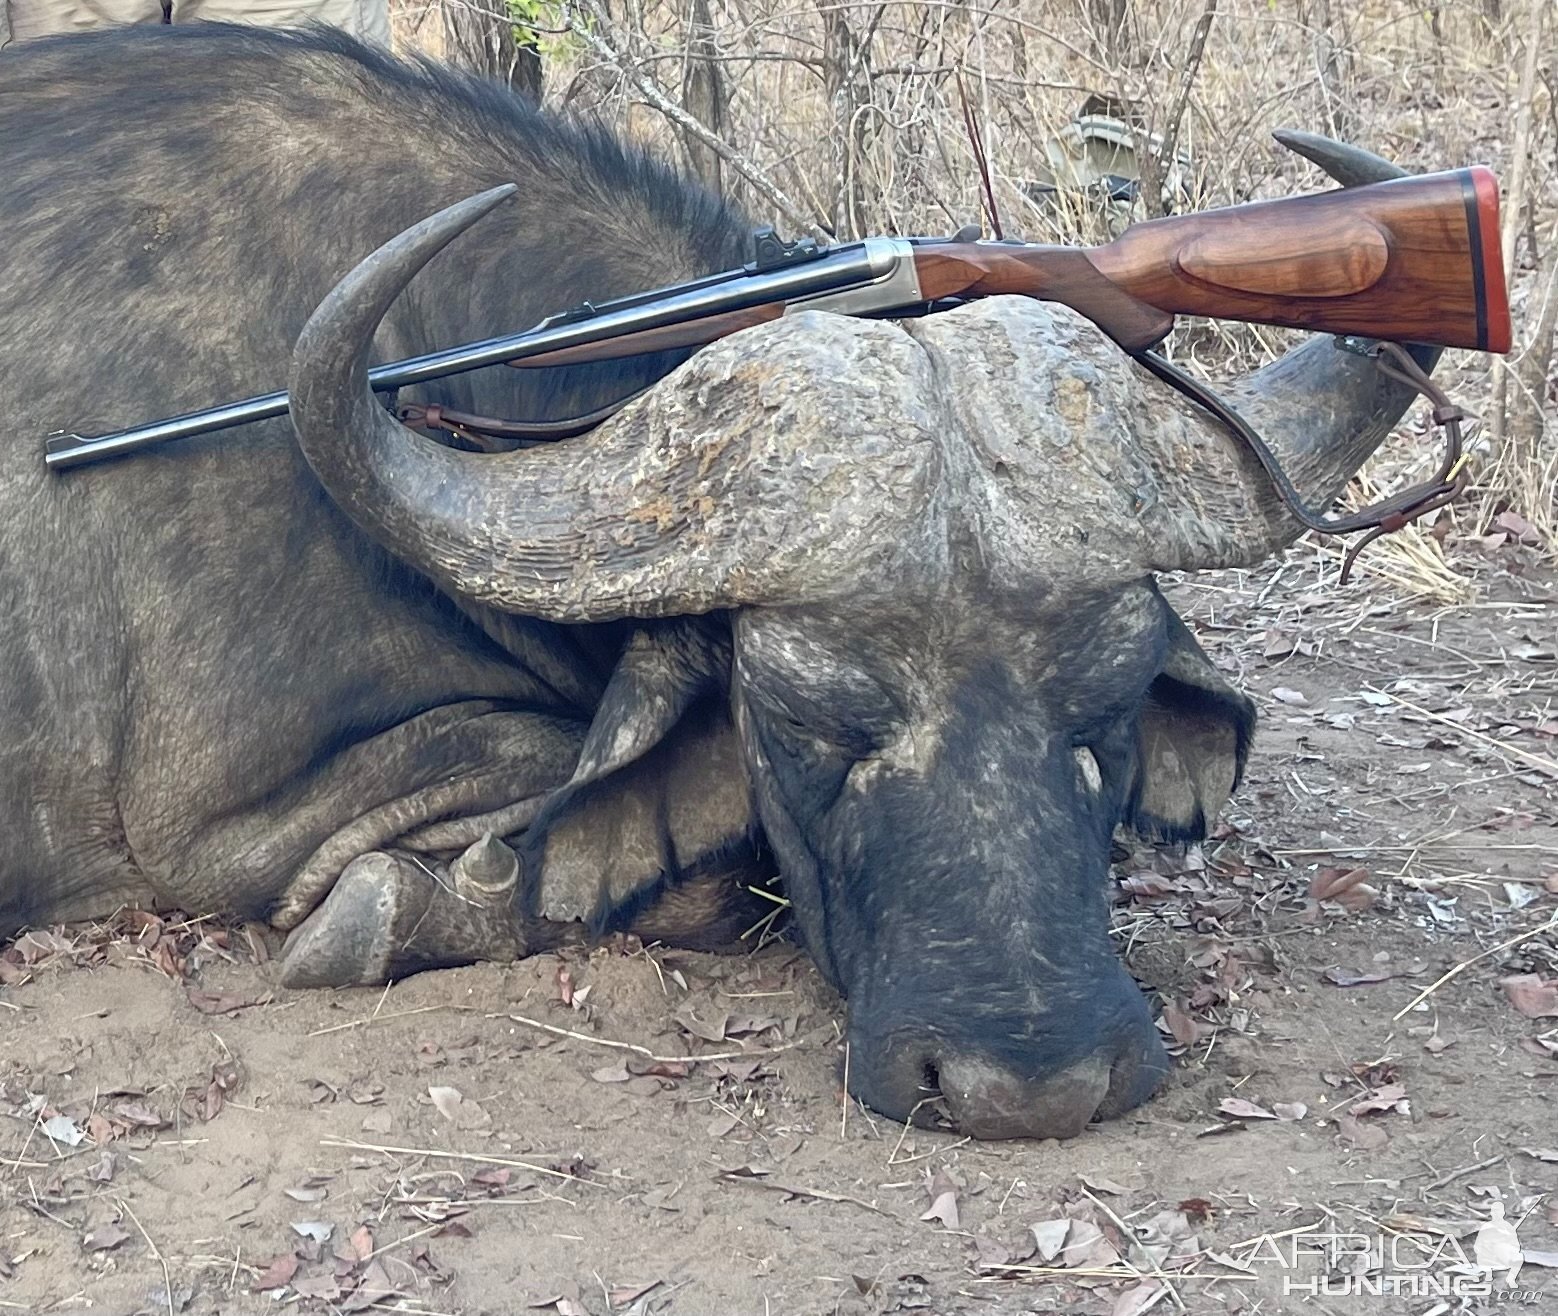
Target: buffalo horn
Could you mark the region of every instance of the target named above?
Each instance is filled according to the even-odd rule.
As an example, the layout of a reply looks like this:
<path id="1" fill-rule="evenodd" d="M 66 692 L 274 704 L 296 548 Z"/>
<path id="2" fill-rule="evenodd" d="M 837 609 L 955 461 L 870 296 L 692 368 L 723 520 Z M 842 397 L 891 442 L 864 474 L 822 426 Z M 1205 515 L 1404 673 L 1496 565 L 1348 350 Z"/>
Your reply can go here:
<path id="1" fill-rule="evenodd" d="M 726 608 L 848 593 L 861 574 L 882 580 L 905 538 L 893 528 L 915 524 L 934 546 L 935 524 L 919 515 L 935 473 L 933 414 L 916 401 L 932 377 L 924 354 L 896 328 L 833 316 L 797 317 L 771 328 L 770 350 L 745 358 L 716 346 L 602 427 L 573 442 L 496 454 L 456 451 L 404 427 L 373 397 L 367 379 L 368 352 L 381 320 L 413 276 L 442 249 L 506 198 L 511 189 L 495 189 L 449 207 L 400 234 L 360 263 L 324 300 L 298 337 L 291 373 L 291 415 L 302 453 L 333 499 L 365 532 L 452 593 L 500 610 L 561 623 L 700 614 Z M 916 372 L 917 387 L 866 394 L 836 364 L 844 351 L 857 351 L 896 378 Z"/>
<path id="2" fill-rule="evenodd" d="M 640 449 L 588 440 L 499 454 L 469 453 L 444 446 L 402 425 L 374 398 L 367 381 L 368 354 L 380 322 L 414 275 L 451 242 L 513 194 L 506 185 L 453 204 L 396 236 L 364 260 L 336 286 L 305 325 L 294 348 L 289 407 L 302 452 L 330 495 L 363 530 L 454 593 L 508 611 L 568 623 L 706 610 L 724 603 L 713 570 L 707 600 L 667 588 L 677 536 L 678 473 L 655 469 L 655 453 Z M 637 505 L 651 497 L 658 504 L 652 513 Z"/>
<path id="3" fill-rule="evenodd" d="M 1382 375 L 1372 360 L 1339 347 L 1331 336 L 1315 336 L 1239 382 L 1218 388 L 1220 393 L 1261 434 L 1311 508 L 1326 508 L 1388 435 L 1415 398 L 1415 391 Z M 1242 463 L 1237 480 L 1245 485 L 1245 496 L 1221 501 L 1215 526 L 1200 525 L 1182 537 L 1156 566 L 1188 569 L 1249 564 L 1268 557 L 1296 539 L 1304 528 L 1276 497 L 1264 475 L 1253 461 Z M 1309 159 L 1346 187 L 1406 176 L 1400 166 L 1359 148 L 1307 133 L 1280 131 L 1275 136 L 1285 146 Z M 1437 348 L 1414 345 L 1408 348 L 1424 370 L 1431 370 L 1441 354 Z M 1167 508 L 1176 502 L 1171 487 L 1163 503 Z M 1193 471 L 1182 478 L 1194 483 L 1198 475 Z"/>

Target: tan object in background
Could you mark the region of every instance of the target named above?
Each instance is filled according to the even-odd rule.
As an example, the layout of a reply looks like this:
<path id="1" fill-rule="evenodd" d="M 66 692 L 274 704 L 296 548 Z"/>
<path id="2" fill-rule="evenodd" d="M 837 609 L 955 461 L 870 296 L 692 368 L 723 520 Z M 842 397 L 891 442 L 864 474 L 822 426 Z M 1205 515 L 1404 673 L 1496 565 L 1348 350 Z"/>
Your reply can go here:
<path id="1" fill-rule="evenodd" d="M 276 27 L 299 26 L 311 20 L 326 23 L 388 49 L 391 42 L 387 0 L 171 0 L 171 23 L 178 24 L 202 21 L 228 21 Z M 119 25 L 162 24 L 166 21 L 162 0 L 0 0 L 0 48 L 43 36 L 90 31 Z"/>

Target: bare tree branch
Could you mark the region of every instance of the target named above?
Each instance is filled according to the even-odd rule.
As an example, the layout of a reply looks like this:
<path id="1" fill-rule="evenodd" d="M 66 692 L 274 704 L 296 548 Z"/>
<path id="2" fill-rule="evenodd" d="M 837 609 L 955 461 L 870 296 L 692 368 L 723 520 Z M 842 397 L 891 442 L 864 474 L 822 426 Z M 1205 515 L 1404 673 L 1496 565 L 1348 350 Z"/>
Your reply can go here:
<path id="1" fill-rule="evenodd" d="M 785 192 L 772 182 L 758 165 L 722 139 L 680 105 L 657 83 L 642 73 L 628 68 L 626 59 L 600 32 L 610 28 L 610 19 L 603 7 L 591 0 L 587 0 L 585 7 L 595 22 L 589 23 L 575 10 L 569 9 L 568 17 L 571 28 L 610 67 L 637 89 L 644 100 L 678 127 L 701 142 L 739 174 L 793 227 L 809 230 L 815 225 Z"/>

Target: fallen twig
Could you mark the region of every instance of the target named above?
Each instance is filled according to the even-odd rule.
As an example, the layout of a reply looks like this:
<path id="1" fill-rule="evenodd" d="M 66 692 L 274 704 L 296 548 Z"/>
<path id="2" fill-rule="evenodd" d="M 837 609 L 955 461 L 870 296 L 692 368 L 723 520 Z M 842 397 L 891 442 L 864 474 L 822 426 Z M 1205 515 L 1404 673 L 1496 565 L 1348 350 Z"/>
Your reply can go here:
<path id="1" fill-rule="evenodd" d="M 1503 1155 L 1497 1155 L 1472 1165 L 1468 1165 L 1452 1171 L 1424 1186 L 1423 1192 L 1431 1192 L 1469 1174 L 1489 1168 L 1500 1163 L 1506 1159 Z"/>
<path id="2" fill-rule="evenodd" d="M 1405 1006 L 1392 1017 L 1392 1022 L 1396 1022 L 1447 983 L 1474 964 L 1528 940 L 1550 929 L 1558 928 L 1558 912 L 1554 912 L 1541 924 L 1455 965 L 1438 979 L 1425 988 Z"/>
<path id="3" fill-rule="evenodd" d="M 1509 745 L 1483 733 L 1464 726 L 1450 718 L 1432 711 L 1388 691 L 1366 684 L 1365 688 L 1389 698 L 1407 709 L 1453 729 L 1460 734 L 1471 738 L 1489 747 L 1499 754 L 1517 759 L 1545 774 L 1558 780 L 1558 761 L 1545 755 L 1535 754 L 1515 746 Z"/>
<path id="4" fill-rule="evenodd" d="M 532 1172 L 588 1186 L 605 1188 L 605 1185 L 578 1176 L 523 1160 L 490 1155 L 366 1143 L 350 1140 L 325 1138 L 320 1140 L 320 1145 L 351 1150 L 444 1159 L 522 1169 Z"/>
<path id="5" fill-rule="evenodd" d="M 402 1237 L 374 1249 L 365 1256 L 359 1257 L 359 1264 L 363 1264 L 395 1248 L 435 1232 L 444 1227 L 447 1221 L 439 1221 L 425 1228 Z"/>
<path id="6" fill-rule="evenodd" d="M 168 1316 L 176 1316 L 170 1269 L 164 1257 L 133 1211 L 121 1197 L 115 1199 L 119 1208 L 132 1222 L 145 1241 L 152 1256 L 158 1262 L 163 1274 L 165 1287 L 164 1292 Z"/>
<path id="7" fill-rule="evenodd" d="M 1084 1182 L 1082 1191 L 1108 1218 L 1120 1232 L 1122 1244 L 1127 1250 L 1128 1254 L 1131 1243 L 1135 1238 L 1135 1233 L 1104 1200 L 1089 1189 Z M 1182 1297 L 1171 1281 L 1163 1275 L 1153 1275 L 1163 1286 L 1168 1295 L 1182 1311 L 1188 1310 Z M 1148 1278 L 1145 1272 L 1140 1271 L 1131 1266 L 1127 1256 L 1124 1263 L 1133 1275 L 1143 1278 Z"/>
<path id="8" fill-rule="evenodd" d="M 313 1030 L 305 1035 L 310 1038 L 359 1027 L 363 1027 L 377 1022 L 393 1020 L 440 1010 L 466 1011 L 469 1007 L 439 1003 L 397 1011 L 382 1015 L 376 1012 L 369 1016 Z"/>
<path id="9" fill-rule="evenodd" d="M 695 1055 L 662 1056 L 641 1045 L 588 1035 L 520 1015 L 506 1014 L 487 1017 L 502 1018 L 557 1036 L 611 1049 L 628 1050 L 657 1063 L 670 1064 L 690 1064 L 705 1061 L 756 1058 L 784 1053 L 802 1045 L 804 1039 L 796 1039 L 782 1045 Z"/>
<path id="10" fill-rule="evenodd" d="M 1034 1276 L 1056 1276 L 1097 1277 L 1122 1280 L 1140 1280 L 1153 1279 L 1163 1283 L 1176 1280 L 1199 1280 L 1208 1282 L 1253 1281 L 1258 1277 L 1253 1274 L 1242 1274 L 1236 1270 L 1221 1274 L 1201 1274 L 1189 1271 L 1169 1272 L 1161 1270 L 1137 1271 L 1124 1266 L 1087 1268 L 1080 1267 L 1038 1266 L 1022 1264 L 984 1264 L 981 1269 L 1000 1272 L 996 1275 L 984 1276 L 974 1281 L 987 1283 L 993 1280 Z"/>
<path id="11" fill-rule="evenodd" d="M 902 1218 L 894 1213 L 858 1197 L 832 1193 L 826 1190 L 805 1188 L 747 1175 L 724 1172 L 718 1176 L 720 1181 L 735 1183 L 772 1191 L 782 1192 L 789 1196 L 806 1198 L 842 1204 L 854 1205 L 868 1211 L 902 1223 Z"/>

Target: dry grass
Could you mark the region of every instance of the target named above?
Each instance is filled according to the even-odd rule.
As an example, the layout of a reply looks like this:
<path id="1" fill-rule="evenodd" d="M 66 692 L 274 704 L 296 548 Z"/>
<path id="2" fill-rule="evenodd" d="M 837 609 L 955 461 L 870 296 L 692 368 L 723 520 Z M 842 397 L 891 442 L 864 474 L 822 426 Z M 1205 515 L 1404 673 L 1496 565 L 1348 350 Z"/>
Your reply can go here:
<path id="1" fill-rule="evenodd" d="M 1098 241 L 1148 210 L 1139 203 L 1130 215 L 1089 202 L 1042 205 L 1028 186 L 1043 173 L 1045 141 L 1092 95 L 1122 101 L 1165 145 L 1142 164 L 1147 199 L 1176 148 L 1189 151 L 1188 205 L 1206 207 L 1321 187 L 1317 171 L 1274 145 L 1269 132 L 1286 125 L 1346 138 L 1422 171 L 1480 161 L 1494 166 L 1506 188 L 1504 247 L 1511 270 L 1517 346 L 1506 362 L 1457 353 L 1445 375 L 1483 423 L 1475 443 L 1474 496 L 1454 513 L 1465 537 L 1481 533 L 1500 511 L 1514 508 L 1542 531 L 1549 560 L 1558 555 L 1558 409 L 1554 405 L 1554 328 L 1558 315 L 1558 13 L 1551 0 L 928 0 L 872 0 L 795 4 L 782 0 L 507 0 L 542 50 L 547 104 L 603 118 L 743 202 L 758 219 L 844 238 L 871 232 L 943 233 L 987 216 L 958 94 L 961 79 L 981 123 L 998 208 L 1007 230 L 1035 240 Z M 1174 354 L 1215 376 L 1267 359 L 1284 336 L 1246 326 L 1195 324 L 1175 334 Z M 1423 541 L 1370 553 L 1411 589 L 1450 598 L 1467 590 L 1436 543 Z M 397 40 L 437 51 L 446 13 L 475 0 L 398 0 Z M 1375 487 L 1395 487 L 1426 472 L 1436 460 L 1428 443 L 1395 444 L 1367 476 Z"/>

